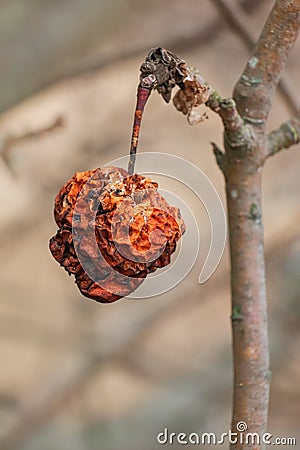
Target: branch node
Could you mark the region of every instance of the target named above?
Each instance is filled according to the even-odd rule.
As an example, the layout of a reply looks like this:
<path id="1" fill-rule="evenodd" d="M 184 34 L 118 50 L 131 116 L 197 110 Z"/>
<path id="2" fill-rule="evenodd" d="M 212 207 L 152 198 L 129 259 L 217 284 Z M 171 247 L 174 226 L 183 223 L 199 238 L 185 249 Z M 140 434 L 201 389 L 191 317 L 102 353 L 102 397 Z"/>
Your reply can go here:
<path id="1" fill-rule="evenodd" d="M 232 309 L 231 319 L 233 322 L 236 321 L 240 321 L 244 318 L 243 317 L 241 310 L 241 307 L 237 305 L 234 305 Z"/>
<path id="2" fill-rule="evenodd" d="M 266 157 L 269 157 L 279 152 L 283 149 L 286 149 L 300 142 L 300 111 L 298 115 L 287 121 L 282 124 L 278 129 L 273 131 L 268 135 L 267 140 L 267 144 Z"/>
<path id="3" fill-rule="evenodd" d="M 243 120 L 237 111 L 235 101 L 231 98 L 223 99 L 215 90 L 210 95 L 206 103 L 206 107 L 207 106 L 220 116 L 224 125 L 225 130 L 231 132 L 235 132 L 239 131 L 244 124 Z"/>

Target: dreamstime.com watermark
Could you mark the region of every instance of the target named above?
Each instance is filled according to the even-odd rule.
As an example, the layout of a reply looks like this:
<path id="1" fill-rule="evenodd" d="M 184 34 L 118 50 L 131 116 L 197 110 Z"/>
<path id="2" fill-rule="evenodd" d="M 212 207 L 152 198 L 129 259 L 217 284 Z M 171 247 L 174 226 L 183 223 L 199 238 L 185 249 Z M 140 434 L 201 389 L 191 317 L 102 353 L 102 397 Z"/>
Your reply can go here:
<path id="1" fill-rule="evenodd" d="M 263 433 L 261 436 L 259 433 L 247 431 L 248 427 L 246 422 L 241 421 L 237 423 L 237 432 L 233 432 L 232 430 L 218 434 L 211 432 L 205 432 L 200 434 L 195 432 L 188 433 L 180 432 L 177 433 L 171 432 L 166 428 L 157 434 L 156 439 L 158 444 L 165 445 L 165 444 L 172 445 L 207 445 L 211 446 L 232 444 L 231 445 L 239 444 L 242 445 L 269 445 L 296 446 L 296 437 L 276 437 L 270 433 Z"/>

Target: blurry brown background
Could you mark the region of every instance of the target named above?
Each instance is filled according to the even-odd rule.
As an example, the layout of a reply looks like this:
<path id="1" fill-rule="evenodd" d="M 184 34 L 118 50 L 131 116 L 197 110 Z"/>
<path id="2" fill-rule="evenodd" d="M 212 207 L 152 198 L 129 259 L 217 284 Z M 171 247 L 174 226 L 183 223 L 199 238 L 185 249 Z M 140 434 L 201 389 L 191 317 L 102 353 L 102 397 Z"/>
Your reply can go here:
<path id="1" fill-rule="evenodd" d="M 106 307 L 81 297 L 73 282 L 48 253 L 48 240 L 57 230 L 52 217 L 53 200 L 59 188 L 73 173 L 105 164 L 128 151 L 139 66 L 150 48 L 159 45 L 170 49 L 199 69 L 202 76 L 224 96 L 228 97 L 250 53 L 210 0 L 95 1 L 1 0 L 0 5 L 0 144 L 3 157 L 0 161 L 0 231 L 1 261 L 0 284 L 0 448 L 27 450 L 128 450 L 157 448 L 156 435 L 166 427 L 171 431 L 224 433 L 229 427 L 232 383 L 229 278 L 227 248 L 216 274 L 204 285 L 198 286 L 197 279 L 209 240 L 208 222 L 202 213 L 200 260 L 184 282 L 166 294 L 143 301 L 125 299 Z M 295 436 L 300 450 L 300 233 L 300 155 L 298 146 L 269 160 L 264 175 L 264 212 L 273 378 L 269 430 L 275 436 Z M 209 121 L 192 129 L 184 117 L 154 94 L 147 105 L 139 151 L 163 151 L 184 157 L 196 165 L 211 179 L 224 202 L 223 181 L 211 151 L 210 140 L 222 144 L 220 120 L 209 111 Z M 245 24 L 256 38 L 273 2 L 244 1 L 242 12 L 247 18 Z M 299 41 L 284 73 L 293 92 L 294 102 L 299 101 L 300 45 Z M 271 130 L 292 114 L 286 103 L 277 93 L 268 126 Z M 30 137 L 25 135 L 51 126 L 61 116 L 63 124 L 46 133 Z M 200 204 L 191 199 L 194 210 L 200 209 Z"/>

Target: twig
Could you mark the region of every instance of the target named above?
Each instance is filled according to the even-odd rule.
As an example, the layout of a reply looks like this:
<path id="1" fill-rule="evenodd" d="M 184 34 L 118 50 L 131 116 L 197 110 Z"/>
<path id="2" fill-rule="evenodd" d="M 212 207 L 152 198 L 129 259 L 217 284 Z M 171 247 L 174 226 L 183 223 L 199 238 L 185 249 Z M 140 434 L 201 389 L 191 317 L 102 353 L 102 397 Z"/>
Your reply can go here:
<path id="1" fill-rule="evenodd" d="M 244 123 L 236 108 L 235 102 L 231 98 L 227 99 L 222 99 L 220 95 L 215 91 L 210 95 L 206 105 L 211 109 L 218 114 L 219 114 L 222 120 L 226 131 L 232 132 L 233 131 L 238 131 L 242 128 Z"/>
<path id="2" fill-rule="evenodd" d="M 298 115 L 291 119 L 283 123 L 278 129 L 271 132 L 267 137 L 267 158 L 279 152 L 283 149 L 286 149 L 300 142 L 300 112 Z"/>
<path id="3" fill-rule="evenodd" d="M 252 51 L 255 45 L 255 40 L 249 19 L 249 15 L 244 10 L 241 4 L 237 1 L 233 2 L 222 0 L 211 0 L 212 2 L 217 8 L 230 27 L 242 41 L 246 48 Z M 298 103 L 295 94 L 295 90 L 289 81 L 284 75 L 279 82 L 278 87 L 279 92 L 289 108 L 292 114 L 296 114 L 298 110 Z"/>
<path id="4" fill-rule="evenodd" d="M 233 148 L 238 148 L 247 146 L 248 150 L 250 150 L 252 146 L 252 137 L 250 129 L 244 122 L 239 113 L 236 107 L 234 100 L 230 98 L 228 99 L 222 99 L 219 94 L 214 90 L 210 95 L 208 100 L 206 104 L 209 108 L 219 115 L 222 120 L 224 126 L 225 134 L 225 147 L 229 146 Z"/>
<path id="5" fill-rule="evenodd" d="M 136 158 L 136 156 L 138 145 L 140 129 L 143 112 L 147 101 L 150 95 L 152 90 L 148 88 L 142 87 L 144 86 L 139 86 L 137 92 L 137 101 L 134 116 L 134 120 L 131 140 L 129 161 L 128 166 L 128 173 L 130 176 L 134 174 Z"/>

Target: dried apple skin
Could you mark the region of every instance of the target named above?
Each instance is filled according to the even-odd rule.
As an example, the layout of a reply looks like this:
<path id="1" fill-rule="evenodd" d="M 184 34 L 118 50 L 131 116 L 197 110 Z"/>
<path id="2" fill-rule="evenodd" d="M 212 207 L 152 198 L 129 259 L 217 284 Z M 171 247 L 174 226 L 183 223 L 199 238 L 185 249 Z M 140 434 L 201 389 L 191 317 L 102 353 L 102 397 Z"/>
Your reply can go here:
<path id="1" fill-rule="evenodd" d="M 102 303 L 111 303 L 130 294 L 138 288 L 148 274 L 170 263 L 171 255 L 175 251 L 177 242 L 185 231 L 185 226 L 178 208 L 170 206 L 157 190 L 158 184 L 148 178 L 135 174 L 129 177 L 126 170 L 115 167 L 105 167 L 77 173 L 61 188 L 55 199 L 54 218 L 59 228 L 55 236 L 50 239 L 49 247 L 53 256 L 67 272 L 75 277 L 75 281 L 82 295 Z M 81 239 L 74 243 L 74 226 Z"/>

